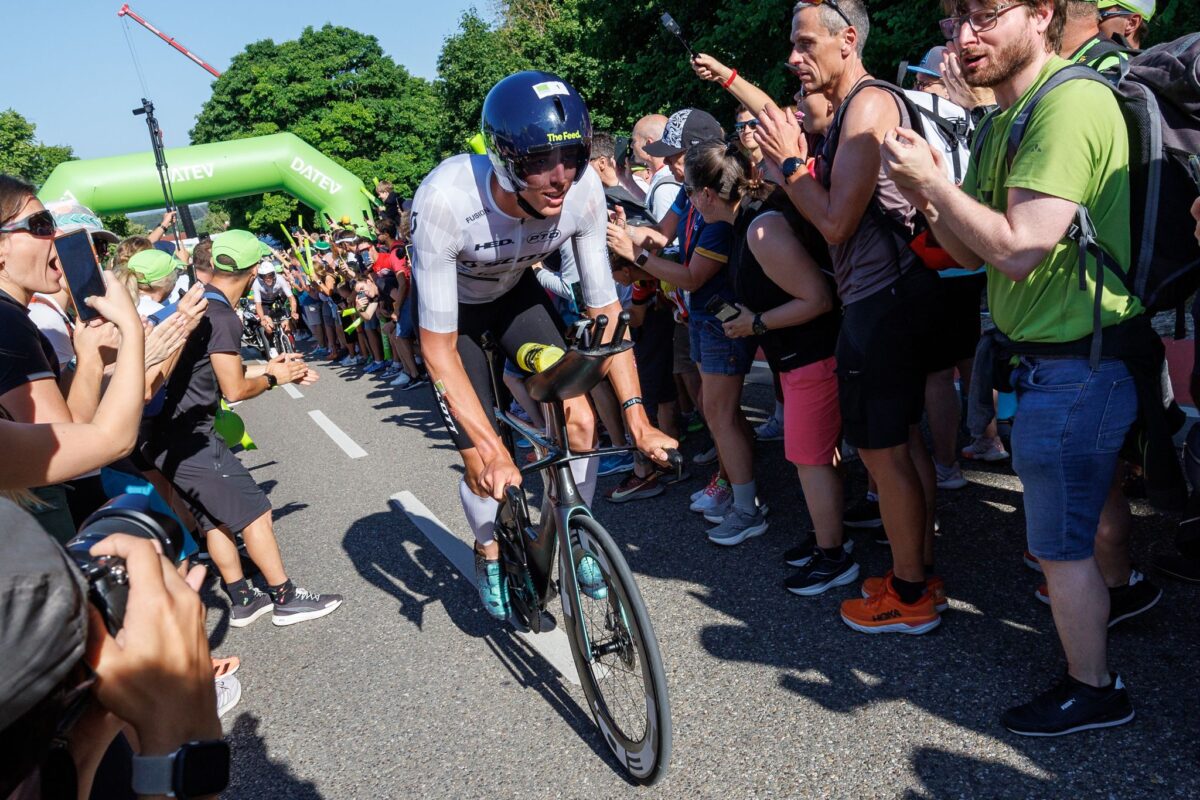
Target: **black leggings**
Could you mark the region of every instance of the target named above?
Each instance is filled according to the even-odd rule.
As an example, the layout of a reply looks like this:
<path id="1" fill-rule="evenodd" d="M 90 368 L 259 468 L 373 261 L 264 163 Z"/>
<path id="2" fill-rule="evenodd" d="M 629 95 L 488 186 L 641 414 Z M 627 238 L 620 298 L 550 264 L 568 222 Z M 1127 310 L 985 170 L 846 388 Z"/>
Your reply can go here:
<path id="1" fill-rule="evenodd" d="M 513 288 L 501 297 L 484 304 L 459 304 L 459 324 L 457 350 L 476 394 L 489 418 L 498 401 L 493 391 L 493 375 L 489 373 L 488 361 L 480 343 L 485 335 L 511 360 L 515 361 L 518 348 L 527 343 L 545 344 L 564 348 L 563 323 L 545 291 L 536 280 L 532 270 L 526 270 Z M 455 447 L 461 451 L 475 447 L 469 435 L 457 425 L 436 383 L 432 386 L 434 396 Z M 495 385 L 503 389 L 501 374 L 503 365 L 498 358 L 495 364 Z M 492 419 L 493 427 L 498 429 L 496 421 Z"/>

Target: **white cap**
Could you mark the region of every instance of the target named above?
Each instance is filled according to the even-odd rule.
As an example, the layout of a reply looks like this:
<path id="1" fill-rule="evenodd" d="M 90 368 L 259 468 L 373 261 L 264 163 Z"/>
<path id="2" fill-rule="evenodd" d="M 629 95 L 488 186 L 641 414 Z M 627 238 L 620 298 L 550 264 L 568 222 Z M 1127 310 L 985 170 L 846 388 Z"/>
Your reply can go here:
<path id="1" fill-rule="evenodd" d="M 278 270 L 276 264 L 270 260 L 263 260 L 260 264 L 257 271 L 258 275 L 276 274 Z"/>

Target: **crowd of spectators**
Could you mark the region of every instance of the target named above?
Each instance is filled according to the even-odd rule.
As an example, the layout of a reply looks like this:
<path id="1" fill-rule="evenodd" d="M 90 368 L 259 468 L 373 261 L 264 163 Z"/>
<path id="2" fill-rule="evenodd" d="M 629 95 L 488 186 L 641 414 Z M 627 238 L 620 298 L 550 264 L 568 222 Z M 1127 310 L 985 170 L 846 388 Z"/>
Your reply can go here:
<path id="1" fill-rule="evenodd" d="M 870 528 L 892 550 L 892 569 L 864 580 L 840 608 L 841 621 L 864 634 L 924 634 L 940 626 L 954 596 L 934 565 L 938 494 L 966 488 L 963 461 L 1007 462 L 1023 481 L 1028 546 L 1018 556 L 1045 578 L 1036 596 L 1050 608 L 1068 667 L 1061 682 L 1001 715 L 1004 726 L 1021 735 L 1056 735 L 1129 722 L 1134 706 L 1105 652 L 1109 628 L 1149 611 L 1163 592 L 1131 563 L 1122 445 L 1142 410 L 1133 355 L 1079 351 L 1098 327 L 1139 337 L 1150 331 L 1141 302 L 1108 267 L 1092 262 L 1087 292 L 1077 286 L 1078 247 L 1063 240 L 1080 204 L 1090 210 L 1100 246 L 1129 263 L 1130 157 L 1124 120 L 1110 89 L 1090 81 L 1070 81 L 1041 102 L 1014 157 L 1007 152 L 1008 130 L 1036 87 L 1072 62 L 1116 72 L 1145 37 L 1155 6 L 1146 0 L 946 0 L 945 44 L 923 55 L 908 72 L 939 118 L 962 120 L 964 138 L 991 120 L 958 182 L 947 161 L 956 153 L 923 134 L 922 103 L 870 76 L 863 62 L 871 25 L 863 0 L 800 1 L 794 9 L 787 66 L 799 83 L 792 105 L 778 105 L 736 68 L 701 53 L 691 68 L 740 103 L 728 126 L 699 107 L 642 117 L 627 138 L 595 133 L 590 158 L 609 202 L 608 246 L 622 305 L 630 312 L 643 404 L 664 433 L 705 440 L 688 469 L 713 471 L 689 502 L 715 545 L 736 547 L 804 504 L 813 526 L 784 556 L 795 571 L 782 588 L 804 598 L 862 579 L 846 528 Z M 285 248 L 233 229 L 187 247 L 166 240 L 171 214 L 149 235 L 117 239 L 89 210 L 68 201 L 44 207 L 29 184 L 0 175 L 0 437 L 22 459 L 0 461 L 0 514 L 10 557 L 0 561 L 0 640 L 6 652 L 29 652 L 0 683 L 0 737 L 15 758 L 0 773 L 0 796 L 51 796 L 47 751 L 72 761 L 84 795 L 123 778 L 97 769 L 106 751 L 131 755 L 135 785 L 153 756 L 221 758 L 219 716 L 238 702 L 237 659 L 209 654 L 199 594 L 207 566 L 216 572 L 234 628 L 270 614 L 278 626 L 325 617 L 344 601 L 294 584 L 274 533 L 270 501 L 239 461 L 221 428 L 234 406 L 286 383 L 313 383 L 318 360 L 375 376 L 404 392 L 426 384 L 406 241 L 411 223 L 404 199 L 382 181 L 375 225 L 340 224 L 321 234 L 290 228 Z M 111 536 L 92 547 L 91 556 L 123 558 L 130 592 L 119 634 L 87 602 L 88 588 L 62 549 L 112 498 L 136 494 L 183 531 L 177 553 L 135 536 Z M 53 238 L 86 230 L 104 269 L 106 293 L 84 300 L 101 318 L 85 324 L 62 276 Z M 600 476 L 621 476 L 603 496 L 612 504 L 651 500 L 688 475 L 631 456 L 608 456 L 599 465 Z M 777 440 L 797 473 L 794 495 L 764 498 L 755 479 L 763 446 Z M 566 325 L 581 315 L 568 258 L 533 268 Z M 776 404 L 755 428 L 742 411 L 746 379 L 756 365 L 770 372 Z M 602 384 L 590 395 L 608 442 L 627 441 L 612 388 Z M 511 363 L 503 376 L 516 413 L 538 424 L 542 413 Z M 867 495 L 846 501 L 844 461 L 857 457 L 869 476 Z M 1194 539 L 1180 538 L 1181 561 L 1197 563 Z M 245 346 L 261 348 L 264 364 L 243 361 Z M 972 392 L 984 363 L 992 384 Z M 1197 579 L 1200 569 L 1180 567 L 1172 574 Z"/>

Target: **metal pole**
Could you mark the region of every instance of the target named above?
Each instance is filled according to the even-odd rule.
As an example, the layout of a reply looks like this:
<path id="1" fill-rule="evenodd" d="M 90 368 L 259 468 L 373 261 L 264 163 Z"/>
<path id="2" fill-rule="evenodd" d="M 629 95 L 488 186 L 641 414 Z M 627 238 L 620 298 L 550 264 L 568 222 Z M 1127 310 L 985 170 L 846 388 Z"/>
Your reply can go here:
<path id="1" fill-rule="evenodd" d="M 162 133 L 154 113 L 154 105 L 150 100 L 143 98 L 141 107 L 131 110 L 134 115 L 145 115 L 150 137 L 156 166 L 160 179 L 167 211 L 176 210 L 176 216 L 173 225 L 177 249 L 181 238 L 179 228 L 180 216 L 173 195 L 168 166 L 162 141 Z M 190 280 L 193 284 L 196 279 L 193 265 L 189 264 L 187 272 Z"/>

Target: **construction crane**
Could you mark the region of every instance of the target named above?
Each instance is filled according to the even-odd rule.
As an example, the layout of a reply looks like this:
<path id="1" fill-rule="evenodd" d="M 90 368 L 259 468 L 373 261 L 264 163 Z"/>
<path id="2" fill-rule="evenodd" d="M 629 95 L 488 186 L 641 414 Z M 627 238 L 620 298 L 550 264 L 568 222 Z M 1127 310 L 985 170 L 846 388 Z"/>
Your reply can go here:
<path id="1" fill-rule="evenodd" d="M 126 2 L 117 13 L 117 17 L 129 17 L 163 40 L 198 65 L 217 78 L 221 77 L 221 73 L 181 44 L 174 38 L 169 36 L 155 27 L 149 22 L 132 10 Z"/>

